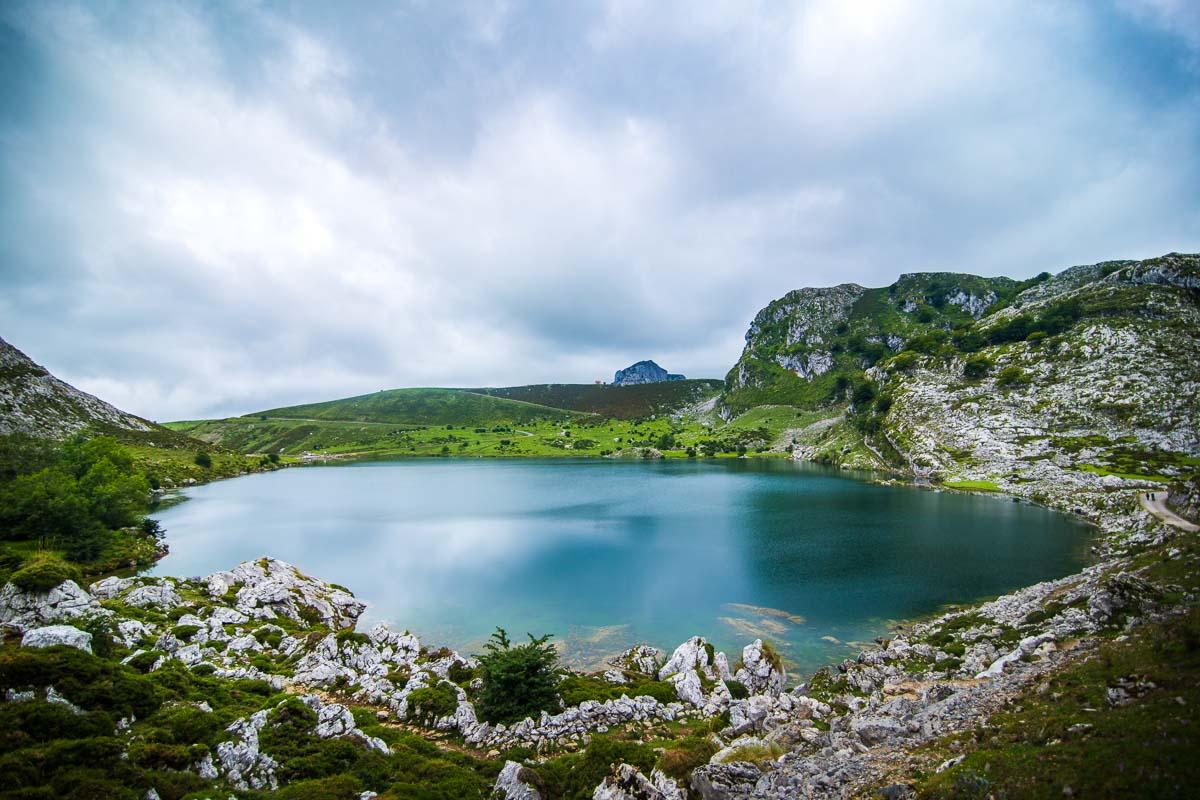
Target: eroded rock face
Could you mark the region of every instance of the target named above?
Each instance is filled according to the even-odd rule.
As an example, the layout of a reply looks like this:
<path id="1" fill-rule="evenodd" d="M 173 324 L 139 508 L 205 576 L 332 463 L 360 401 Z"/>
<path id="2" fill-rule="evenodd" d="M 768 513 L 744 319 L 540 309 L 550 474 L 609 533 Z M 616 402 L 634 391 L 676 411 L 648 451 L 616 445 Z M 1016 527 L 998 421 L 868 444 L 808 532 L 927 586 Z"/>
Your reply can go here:
<path id="1" fill-rule="evenodd" d="M 616 767 L 613 773 L 597 786 L 593 794 L 593 800 L 686 800 L 684 793 L 676 783 L 656 768 L 648 778 L 635 767 L 622 763 Z"/>
<path id="2" fill-rule="evenodd" d="M 21 631 L 34 627 L 39 627 L 51 622 L 96 614 L 104 614 L 96 600 L 73 581 L 68 580 L 46 592 L 25 592 L 12 583 L 6 584 L 0 592 L 0 623 Z"/>
<path id="3" fill-rule="evenodd" d="M 780 695 L 786 684 L 786 671 L 776 657 L 773 661 L 765 649 L 761 638 L 744 647 L 742 661 L 744 666 L 738 670 L 734 678 L 745 686 L 751 694 L 768 694 L 774 696 Z"/>
<path id="4" fill-rule="evenodd" d="M 661 653 L 658 649 L 646 644 L 638 644 L 626 650 L 619 656 L 608 662 L 619 669 L 638 672 L 650 675 L 656 675 L 661 658 Z"/>
<path id="5" fill-rule="evenodd" d="M 365 609 L 365 605 L 348 592 L 305 575 L 292 565 L 272 558 L 264 558 L 257 561 L 243 563 L 229 571 L 213 573 L 205 579 L 210 597 L 222 597 L 231 591 L 236 591 L 234 608 L 248 617 L 260 619 L 273 619 L 279 614 L 299 623 L 309 618 L 335 630 L 351 628 Z"/>
<path id="6" fill-rule="evenodd" d="M 755 765 L 745 762 L 735 762 L 728 764 L 710 764 L 699 767 L 693 773 L 691 783 L 694 790 L 698 792 L 703 800 L 739 800 L 753 796 L 756 784 L 762 776 L 762 771 Z"/>
<path id="7" fill-rule="evenodd" d="M 541 795 L 532 783 L 535 777 L 533 773 L 518 762 L 512 761 L 507 761 L 497 778 L 493 791 L 493 796 L 499 800 L 541 800 Z"/>
<path id="8" fill-rule="evenodd" d="M 268 711 L 262 710 L 248 717 L 237 720 L 226 729 L 234 736 L 232 741 L 222 742 L 217 745 L 217 756 L 221 770 L 232 785 L 240 789 L 277 789 L 279 784 L 275 772 L 278 764 L 270 757 L 259 750 L 259 733 L 267 723 Z"/>
<path id="9" fill-rule="evenodd" d="M 69 625 L 53 625 L 26 630 L 22 638 L 22 646 L 39 648 L 63 645 L 82 650 L 90 654 L 92 650 L 92 634 Z"/>
<path id="10" fill-rule="evenodd" d="M 678 646 L 665 664 L 659 669 L 658 676 L 660 680 L 665 680 L 678 673 L 690 670 L 694 670 L 711 680 L 715 680 L 719 677 L 715 668 L 716 654 L 712 647 L 703 637 L 694 636 Z"/>

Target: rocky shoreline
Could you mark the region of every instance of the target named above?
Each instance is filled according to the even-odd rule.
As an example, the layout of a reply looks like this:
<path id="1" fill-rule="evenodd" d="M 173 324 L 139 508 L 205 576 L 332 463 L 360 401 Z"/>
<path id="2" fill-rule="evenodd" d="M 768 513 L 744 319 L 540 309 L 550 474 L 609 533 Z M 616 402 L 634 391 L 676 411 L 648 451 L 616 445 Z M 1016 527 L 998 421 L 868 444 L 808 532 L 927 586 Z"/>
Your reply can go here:
<path id="1" fill-rule="evenodd" d="M 480 722 L 470 699 L 472 659 L 447 649 L 426 648 L 415 636 L 379 625 L 364 633 L 354 627 L 365 606 L 346 589 L 309 577 L 290 564 L 266 558 L 201 578 L 107 578 L 83 588 L 69 580 L 45 593 L 23 593 L 10 583 L 0 591 L 0 623 L 29 647 L 63 644 L 90 651 L 90 637 L 79 621 L 104 617 L 133 652 L 123 660 L 156 670 L 172 660 L 219 677 L 259 679 L 296 695 L 318 714 L 320 737 L 356 737 L 375 749 L 388 747 L 357 730 L 344 702 L 376 708 L 380 718 L 409 721 L 494 758 L 514 746 L 547 755 L 582 748 L 594 734 L 656 723 L 705 718 L 727 723 L 711 735 L 717 754 L 691 774 L 690 788 L 706 800 L 741 798 L 842 797 L 878 784 L 881 777 L 894 773 L 912 747 L 976 725 L 1023 690 L 1091 650 L 1100 635 L 1174 613 L 1164 598 L 1170 589 L 1139 576 L 1132 554 L 1157 547 L 1167 559 L 1181 557 L 1171 541 L 1185 532 L 1166 525 L 1140 507 L 1133 494 L 1130 503 L 1105 503 L 1092 516 L 1106 526 L 1099 542 L 1100 561 L 1074 575 L 1026 587 L 983 604 L 898 628 L 895 636 L 788 691 L 783 666 L 760 640 L 746 645 L 736 666 L 699 636 L 680 644 L 668 658 L 646 645 L 627 650 L 601 677 L 617 685 L 637 676 L 670 683 L 677 698 L 668 703 L 647 695 L 589 702 L 507 726 Z M 191 767 L 200 776 L 225 779 L 233 787 L 260 789 L 277 786 L 272 759 L 257 748 L 257 731 L 271 719 L 268 709 L 228 726 L 229 741 Z M 596 789 L 596 798 L 683 798 L 687 790 L 660 773 L 646 776 L 625 764 Z M 419 719 L 408 704 L 414 692 L 447 686 L 453 693 L 453 706 Z M 537 797 L 536 788 L 519 780 L 521 765 L 509 766 L 496 785 L 500 797 Z M 733 698 L 727 680 L 745 687 L 746 697 Z M 903 783 L 888 796 L 906 796 Z"/>

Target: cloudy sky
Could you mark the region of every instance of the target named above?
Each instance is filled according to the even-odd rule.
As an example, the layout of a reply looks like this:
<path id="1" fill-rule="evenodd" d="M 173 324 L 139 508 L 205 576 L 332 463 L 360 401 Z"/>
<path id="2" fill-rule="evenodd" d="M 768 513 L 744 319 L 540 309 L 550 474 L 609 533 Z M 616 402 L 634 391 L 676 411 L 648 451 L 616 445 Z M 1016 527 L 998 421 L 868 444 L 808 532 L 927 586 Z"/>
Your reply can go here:
<path id="1" fill-rule="evenodd" d="M 401 386 L 587 382 L 646 356 L 692 376 L 722 376 L 737 357 L 747 323 L 762 305 L 792 288 L 847 282 L 885 286 L 903 271 L 950 270 L 1023 277 L 1080 263 L 1200 250 L 1200 5 L 1188 0 L 1088 2 L 668 2 L 664 0 L 330 3 L 21 2 L 0 4 L 0 335 L 69 381 L 136 413 L 158 420 L 222 415 Z"/>

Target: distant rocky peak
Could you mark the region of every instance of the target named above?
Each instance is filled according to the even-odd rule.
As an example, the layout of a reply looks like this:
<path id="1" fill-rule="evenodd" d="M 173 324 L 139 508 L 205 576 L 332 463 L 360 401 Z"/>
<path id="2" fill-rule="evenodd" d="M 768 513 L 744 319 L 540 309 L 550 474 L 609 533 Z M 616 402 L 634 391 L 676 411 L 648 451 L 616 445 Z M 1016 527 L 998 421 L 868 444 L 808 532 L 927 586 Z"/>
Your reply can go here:
<path id="1" fill-rule="evenodd" d="M 613 384 L 620 386 L 645 384 L 680 380 L 684 380 L 686 376 L 679 374 L 671 374 L 652 360 L 643 360 L 615 373 Z"/>

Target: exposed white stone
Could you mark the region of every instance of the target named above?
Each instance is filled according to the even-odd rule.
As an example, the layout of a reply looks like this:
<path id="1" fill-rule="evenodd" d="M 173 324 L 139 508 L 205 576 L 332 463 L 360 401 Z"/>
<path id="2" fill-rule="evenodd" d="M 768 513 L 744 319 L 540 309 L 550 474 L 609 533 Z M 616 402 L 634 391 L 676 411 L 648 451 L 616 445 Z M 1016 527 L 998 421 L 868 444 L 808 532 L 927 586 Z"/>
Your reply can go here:
<path id="1" fill-rule="evenodd" d="M 593 800 L 685 800 L 686 796 L 677 784 L 659 770 L 655 769 L 648 778 L 635 767 L 622 763 L 617 766 L 613 773 L 598 785 L 593 794 Z"/>
<path id="2" fill-rule="evenodd" d="M 61 645 L 72 647 L 91 653 L 92 634 L 69 625 L 52 625 L 27 630 L 22 637 L 22 646 L 40 648 Z"/>
<path id="3" fill-rule="evenodd" d="M 744 647 L 742 660 L 744 666 L 737 671 L 735 679 L 744 685 L 751 694 L 766 693 L 776 697 L 781 693 L 786 683 L 786 672 L 780 664 L 777 668 L 766 654 L 761 638 Z"/>
<path id="4" fill-rule="evenodd" d="M 38 627 L 58 620 L 96 614 L 104 614 L 96 600 L 73 581 L 68 580 L 45 592 L 25 592 L 10 582 L 0 589 L 0 623 L 21 631 L 33 627 Z"/>
<path id="5" fill-rule="evenodd" d="M 541 795 L 532 785 L 521 779 L 521 772 L 524 768 L 520 763 L 513 761 L 507 761 L 498 776 L 493 789 L 493 796 L 499 800 L 541 800 Z"/>
<path id="6" fill-rule="evenodd" d="M 175 608 L 183 602 L 173 584 L 165 580 L 158 583 L 153 583 L 132 589 L 123 599 L 128 604 L 137 607 L 155 607 L 165 611 Z"/>

